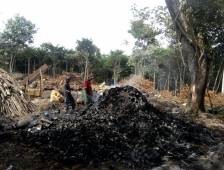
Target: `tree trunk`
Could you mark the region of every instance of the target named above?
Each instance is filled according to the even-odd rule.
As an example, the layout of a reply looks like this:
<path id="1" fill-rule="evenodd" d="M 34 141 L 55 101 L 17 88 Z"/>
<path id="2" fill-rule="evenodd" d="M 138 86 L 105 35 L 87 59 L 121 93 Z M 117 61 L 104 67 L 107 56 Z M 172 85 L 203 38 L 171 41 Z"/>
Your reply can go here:
<path id="1" fill-rule="evenodd" d="M 216 93 L 218 93 L 220 88 L 221 83 L 223 79 L 223 74 L 221 74 L 219 81 L 215 90 Z"/>
<path id="2" fill-rule="evenodd" d="M 68 62 L 66 60 L 66 72 L 68 72 Z"/>
<path id="3" fill-rule="evenodd" d="M 178 81 L 177 83 L 178 78 L 176 76 L 174 81 L 175 85 L 175 96 L 177 96 L 178 90 Z"/>
<path id="4" fill-rule="evenodd" d="M 55 79 L 56 75 L 56 64 L 54 60 L 53 64 L 52 73 L 53 71 L 53 76 Z"/>
<path id="5" fill-rule="evenodd" d="M 27 64 L 28 68 L 28 77 L 30 73 L 30 57 L 28 57 L 28 66 Z"/>
<path id="6" fill-rule="evenodd" d="M 33 73 L 36 69 L 36 60 L 34 59 L 33 67 L 33 71 L 32 71 Z"/>
<path id="7" fill-rule="evenodd" d="M 168 89 L 167 86 L 168 79 L 166 79 L 164 85 L 163 90 L 167 90 Z"/>
<path id="8" fill-rule="evenodd" d="M 117 83 L 117 79 L 116 68 L 114 68 L 113 71 L 114 84 L 115 86 Z"/>
<path id="9" fill-rule="evenodd" d="M 136 76 L 137 74 L 137 64 L 135 62 L 134 70 Z"/>
<path id="10" fill-rule="evenodd" d="M 199 44 L 196 40 L 201 40 L 199 36 L 195 35 L 194 34 L 193 28 L 188 25 L 186 17 L 182 12 L 180 7 L 180 3 L 179 0 L 165 0 L 172 19 L 176 27 L 176 31 L 181 43 L 183 54 L 188 60 L 189 68 L 189 70 L 191 74 L 191 96 L 189 105 L 192 112 L 205 111 L 204 100 L 207 85 L 209 69 L 208 64 L 209 66 L 209 60 L 208 56 L 203 48 L 203 44 Z"/>
<path id="11" fill-rule="evenodd" d="M 153 77 L 154 87 L 154 91 L 156 88 L 156 73 L 154 69 Z"/>
<path id="12" fill-rule="evenodd" d="M 85 63 L 84 76 L 84 82 L 87 78 L 88 80 L 88 59 L 89 58 L 85 57 Z"/>
<path id="13" fill-rule="evenodd" d="M 207 57 L 205 56 L 203 57 L 205 58 L 204 61 L 199 65 L 195 64 L 196 69 L 195 76 L 195 80 L 196 81 L 192 82 L 191 93 L 192 91 L 191 106 L 191 110 L 194 112 L 203 111 L 204 113 L 205 109 L 204 102 L 204 98 L 206 90 L 208 80 L 208 76 L 209 70 Z"/>
<path id="14" fill-rule="evenodd" d="M 224 69 L 223 71 L 222 84 L 222 91 L 221 91 L 223 95 L 224 93 Z"/>
<path id="15" fill-rule="evenodd" d="M 144 77 L 145 73 L 145 59 L 143 59 L 142 70 L 142 77 Z"/>
<path id="16" fill-rule="evenodd" d="M 213 87 L 213 91 L 215 91 L 217 84 L 218 80 L 222 73 L 223 67 L 224 62 L 222 62 L 220 66 L 217 74 L 215 80 Z"/>
<path id="17" fill-rule="evenodd" d="M 10 57 L 9 69 L 9 73 L 12 73 L 13 72 L 14 62 L 15 58 L 12 54 Z"/>
<path id="18" fill-rule="evenodd" d="M 168 77 L 168 85 L 167 88 L 168 86 L 167 90 L 170 91 L 170 62 L 169 64 Z"/>
<path id="19" fill-rule="evenodd" d="M 183 81 L 182 86 L 186 85 L 185 84 L 185 80 L 186 72 L 186 68 L 184 65 L 183 72 L 182 78 L 183 76 L 182 81 Z"/>
<path id="20" fill-rule="evenodd" d="M 177 62 L 177 67 L 179 78 L 179 88 L 180 90 L 183 85 L 183 78 L 184 64 L 183 66 L 181 62 Z"/>
<path id="21" fill-rule="evenodd" d="M 156 90 L 156 65 L 157 63 L 155 58 L 154 61 L 154 65 L 153 78 L 154 86 L 154 90 Z"/>

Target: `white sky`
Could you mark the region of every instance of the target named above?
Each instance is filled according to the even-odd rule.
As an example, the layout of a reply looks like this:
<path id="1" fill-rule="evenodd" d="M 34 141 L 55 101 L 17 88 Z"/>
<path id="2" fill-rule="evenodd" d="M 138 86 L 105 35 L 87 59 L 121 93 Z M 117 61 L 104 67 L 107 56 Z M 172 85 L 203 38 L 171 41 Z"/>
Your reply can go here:
<path id="1" fill-rule="evenodd" d="M 0 30 L 2 30 L 7 20 L 17 14 L 23 16 L 35 24 L 38 29 L 34 39 L 34 45 L 37 46 L 44 42 L 50 42 L 54 44 L 74 49 L 76 45 L 76 41 L 82 38 L 87 38 L 92 39 L 94 43 L 99 47 L 102 53 L 108 53 L 112 50 L 120 49 L 126 52 L 124 53 L 130 54 L 133 44 L 133 37 L 127 32 L 130 28 L 130 21 L 132 18 L 131 6 L 135 4 L 139 7 L 153 7 L 157 5 L 165 5 L 165 0 L 0 0 Z M 131 43 L 125 46 L 125 39 L 126 40 Z"/>

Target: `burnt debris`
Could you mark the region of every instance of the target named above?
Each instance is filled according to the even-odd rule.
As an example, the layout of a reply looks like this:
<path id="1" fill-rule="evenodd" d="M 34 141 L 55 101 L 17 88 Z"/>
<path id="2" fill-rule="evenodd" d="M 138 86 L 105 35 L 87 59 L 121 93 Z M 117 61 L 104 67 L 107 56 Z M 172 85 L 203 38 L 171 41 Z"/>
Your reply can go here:
<path id="1" fill-rule="evenodd" d="M 133 168 L 146 169 L 152 167 L 158 166 L 168 161 L 180 162 L 184 161 L 186 166 L 196 162 L 198 157 L 206 153 L 209 147 L 216 144 L 209 130 L 202 126 L 183 119 L 176 118 L 172 115 L 160 112 L 149 103 L 144 95 L 136 89 L 130 86 L 112 88 L 105 92 L 98 100 L 98 101 L 82 112 L 69 114 L 61 113 L 51 113 L 46 117 L 50 122 L 45 121 L 40 124 L 21 130 L 21 140 L 34 145 L 41 149 L 49 157 L 61 161 L 66 161 L 74 163 L 82 163 L 87 164 L 92 163 L 96 165 L 106 161 L 110 161 L 121 164 L 129 168 Z"/>

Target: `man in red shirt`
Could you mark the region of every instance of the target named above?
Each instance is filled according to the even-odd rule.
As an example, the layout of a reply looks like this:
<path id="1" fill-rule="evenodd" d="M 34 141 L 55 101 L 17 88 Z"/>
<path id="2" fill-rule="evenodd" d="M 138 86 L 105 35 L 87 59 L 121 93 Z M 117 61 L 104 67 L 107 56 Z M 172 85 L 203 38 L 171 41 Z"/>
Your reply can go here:
<path id="1" fill-rule="evenodd" d="M 86 95 L 86 102 L 84 103 L 89 104 L 93 102 L 92 96 L 93 96 L 92 86 L 91 85 L 91 80 L 94 78 L 92 77 L 88 78 L 88 79 L 84 81 L 84 88 Z"/>

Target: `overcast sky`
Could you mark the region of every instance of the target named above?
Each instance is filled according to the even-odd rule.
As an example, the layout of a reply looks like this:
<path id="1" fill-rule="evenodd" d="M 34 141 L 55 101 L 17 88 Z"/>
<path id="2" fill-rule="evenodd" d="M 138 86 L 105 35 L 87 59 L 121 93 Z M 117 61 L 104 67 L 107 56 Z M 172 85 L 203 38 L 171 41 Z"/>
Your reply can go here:
<path id="1" fill-rule="evenodd" d="M 132 18 L 131 8 L 134 3 L 139 7 L 153 7 L 159 5 L 165 5 L 164 0 L 0 0 L 0 29 L 2 30 L 4 25 L 8 19 L 18 14 L 26 18 L 36 25 L 38 31 L 35 36 L 34 45 L 37 46 L 44 42 L 48 42 L 68 48 L 74 48 L 76 45 L 76 41 L 82 38 L 87 38 L 92 39 L 94 43 L 99 47 L 102 53 L 108 53 L 112 50 L 118 49 L 123 50 L 129 54 L 133 46 L 133 39 L 128 32 L 130 25 L 130 21 Z M 131 43 L 125 45 L 125 40 Z"/>

